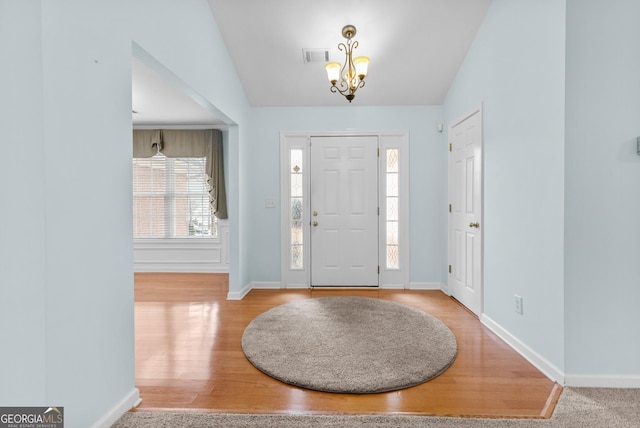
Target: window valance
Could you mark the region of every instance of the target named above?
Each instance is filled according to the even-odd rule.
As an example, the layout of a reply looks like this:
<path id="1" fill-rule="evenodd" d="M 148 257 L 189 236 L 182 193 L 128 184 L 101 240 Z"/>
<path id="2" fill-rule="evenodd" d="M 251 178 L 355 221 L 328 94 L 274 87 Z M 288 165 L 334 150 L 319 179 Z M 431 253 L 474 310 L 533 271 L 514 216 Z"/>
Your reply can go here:
<path id="1" fill-rule="evenodd" d="M 133 130 L 133 158 L 146 158 L 154 156 L 159 152 L 168 158 L 206 157 L 206 171 L 208 178 L 210 200 L 215 216 L 220 219 L 227 219 L 227 210 L 222 145 L 222 132 L 216 129 L 198 130 Z"/>

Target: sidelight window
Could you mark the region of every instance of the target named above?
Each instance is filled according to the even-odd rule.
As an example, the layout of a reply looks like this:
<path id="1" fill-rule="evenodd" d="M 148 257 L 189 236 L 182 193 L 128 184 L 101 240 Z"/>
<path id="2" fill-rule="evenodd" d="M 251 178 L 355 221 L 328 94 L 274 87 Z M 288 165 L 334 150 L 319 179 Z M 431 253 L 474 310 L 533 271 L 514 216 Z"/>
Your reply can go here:
<path id="1" fill-rule="evenodd" d="M 390 148 L 386 150 L 386 167 L 385 171 L 386 177 L 385 201 L 386 207 L 386 221 L 385 225 L 386 233 L 386 269 L 399 269 L 400 265 L 399 234 L 399 148 Z"/>
<path id="2" fill-rule="evenodd" d="M 290 168 L 289 172 L 290 186 L 290 193 L 289 197 L 290 201 L 289 217 L 290 233 L 290 269 L 301 270 L 304 268 L 303 257 L 303 244 L 304 240 L 303 223 L 303 149 L 290 149 Z"/>

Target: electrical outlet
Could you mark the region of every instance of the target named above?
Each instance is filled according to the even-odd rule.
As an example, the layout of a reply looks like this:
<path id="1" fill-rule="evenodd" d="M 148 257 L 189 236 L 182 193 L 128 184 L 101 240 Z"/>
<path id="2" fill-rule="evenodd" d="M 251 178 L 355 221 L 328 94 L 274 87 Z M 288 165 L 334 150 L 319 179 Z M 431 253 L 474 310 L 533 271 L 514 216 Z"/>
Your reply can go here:
<path id="1" fill-rule="evenodd" d="M 521 315 L 523 314 L 523 299 L 522 297 L 518 295 L 514 295 L 515 301 L 515 312 Z"/>
<path id="2" fill-rule="evenodd" d="M 266 199 L 265 202 L 265 207 L 268 208 L 275 208 L 275 200 L 273 199 Z"/>

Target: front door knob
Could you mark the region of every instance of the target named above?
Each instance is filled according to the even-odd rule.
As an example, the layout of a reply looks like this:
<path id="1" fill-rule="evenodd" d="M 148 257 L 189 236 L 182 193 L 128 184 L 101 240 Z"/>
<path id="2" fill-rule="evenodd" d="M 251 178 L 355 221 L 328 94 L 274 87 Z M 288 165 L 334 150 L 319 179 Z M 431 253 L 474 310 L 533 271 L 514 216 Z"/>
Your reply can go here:
<path id="1" fill-rule="evenodd" d="M 312 223 L 314 227 L 317 227 L 318 226 L 318 222 L 316 221 L 315 221 Z"/>
<path id="2" fill-rule="evenodd" d="M 471 222 L 469 225 L 469 227 L 479 228 L 479 223 L 477 222 Z"/>

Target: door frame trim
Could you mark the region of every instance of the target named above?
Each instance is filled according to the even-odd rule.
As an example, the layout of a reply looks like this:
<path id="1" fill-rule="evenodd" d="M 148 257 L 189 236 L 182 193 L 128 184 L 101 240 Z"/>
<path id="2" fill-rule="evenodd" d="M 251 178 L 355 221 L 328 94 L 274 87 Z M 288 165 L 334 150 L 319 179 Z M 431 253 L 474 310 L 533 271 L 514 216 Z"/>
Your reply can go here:
<path id="1" fill-rule="evenodd" d="M 309 144 L 311 137 L 377 136 L 381 155 L 378 160 L 378 195 L 380 208 L 379 229 L 379 261 L 380 265 L 379 288 L 392 288 L 397 289 L 410 288 L 410 220 L 409 211 L 410 207 L 409 186 L 409 131 L 374 131 L 370 132 L 337 131 L 333 132 L 280 132 L 280 165 L 279 169 L 280 183 L 280 218 L 281 288 L 310 288 L 310 247 L 309 243 L 310 229 L 310 206 L 308 197 L 303 197 L 303 269 L 291 269 L 289 265 L 290 246 L 289 201 L 290 188 L 289 155 L 291 149 L 302 149 L 304 164 L 309 165 L 310 157 Z M 383 208 L 382 203 L 386 197 L 385 189 L 386 181 L 384 174 L 386 164 L 383 159 L 386 149 L 398 148 L 400 152 L 399 164 L 400 170 L 399 179 L 400 187 L 399 244 L 400 258 L 399 269 L 387 269 L 383 262 L 386 256 L 386 247 L 383 239 L 386 229 L 386 212 Z M 303 174 L 303 195 L 310 195 L 310 184 L 308 175 Z M 303 171 L 307 168 L 303 166 Z"/>

